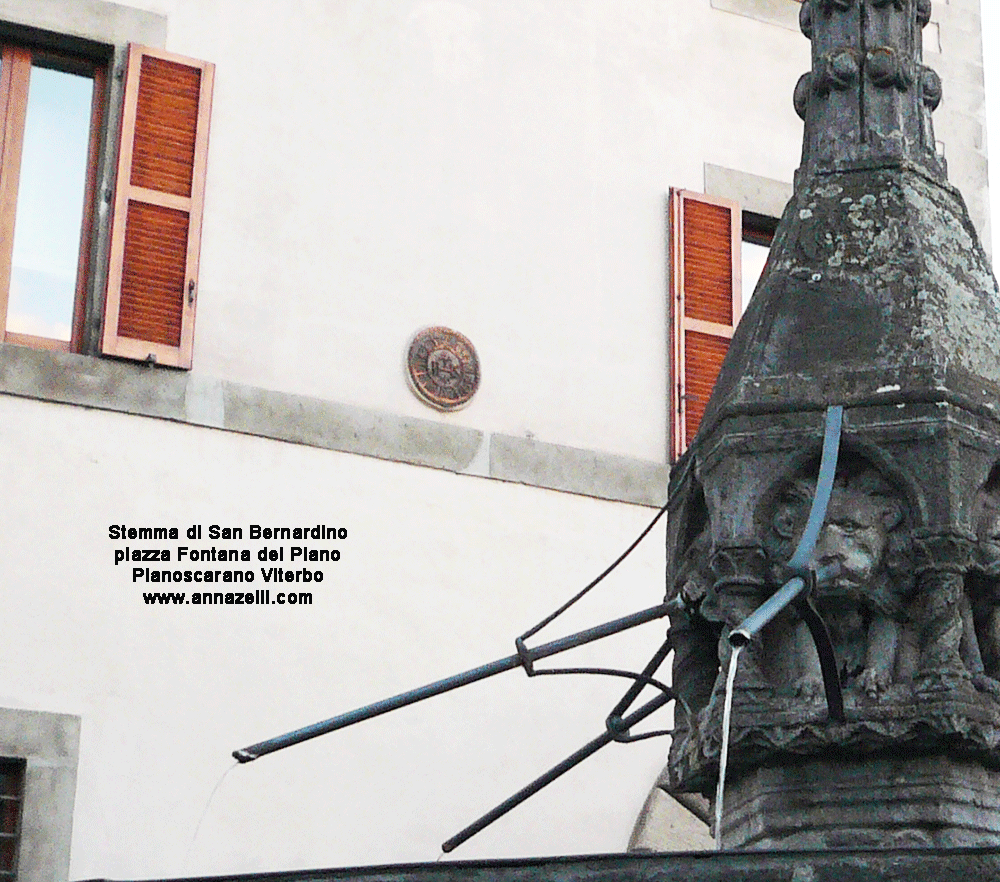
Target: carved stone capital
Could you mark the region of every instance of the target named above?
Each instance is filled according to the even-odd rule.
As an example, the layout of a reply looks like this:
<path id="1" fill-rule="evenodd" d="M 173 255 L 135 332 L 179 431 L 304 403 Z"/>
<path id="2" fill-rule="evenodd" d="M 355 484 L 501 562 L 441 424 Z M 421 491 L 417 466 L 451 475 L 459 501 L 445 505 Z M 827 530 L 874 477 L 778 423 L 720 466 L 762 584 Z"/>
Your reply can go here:
<path id="1" fill-rule="evenodd" d="M 812 90 L 812 72 L 802 74 L 797 83 L 793 95 L 793 106 L 798 116 L 804 121 L 806 120 L 808 111 L 809 101 Z"/>
<path id="2" fill-rule="evenodd" d="M 937 109 L 942 99 L 943 93 L 943 89 L 942 82 L 938 74 L 931 68 L 924 66 L 921 69 L 921 82 L 922 100 L 925 106 L 932 112 Z"/>
<path id="3" fill-rule="evenodd" d="M 809 2 L 802 3 L 799 15 L 799 25 L 802 32 L 807 38 L 811 40 L 813 35 L 812 8 Z"/>
<path id="4" fill-rule="evenodd" d="M 854 0 L 820 0 L 820 6 L 823 12 L 828 15 L 835 11 L 845 12 L 854 6 Z"/>
<path id="5" fill-rule="evenodd" d="M 932 0 L 917 0 L 916 5 L 916 10 L 917 22 L 920 28 L 924 28 L 930 21 L 932 13 Z"/>
<path id="6" fill-rule="evenodd" d="M 846 47 L 828 53 L 822 56 L 817 62 L 812 82 L 814 88 L 818 94 L 825 95 L 834 90 L 843 91 L 848 89 L 857 82 L 860 70 L 859 56 L 852 48 Z"/>

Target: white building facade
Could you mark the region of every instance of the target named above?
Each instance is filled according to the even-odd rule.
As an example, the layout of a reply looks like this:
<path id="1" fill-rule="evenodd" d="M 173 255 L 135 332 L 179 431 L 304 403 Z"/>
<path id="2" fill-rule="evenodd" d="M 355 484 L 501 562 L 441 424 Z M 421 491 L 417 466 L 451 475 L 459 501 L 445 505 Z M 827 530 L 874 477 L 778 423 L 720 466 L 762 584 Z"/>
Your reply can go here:
<path id="1" fill-rule="evenodd" d="M 0 346 L 0 454 L 8 497 L 0 512 L 4 638 L 0 644 L 0 767 L 13 826 L 0 840 L 23 879 L 159 877 L 437 859 L 441 842 L 596 735 L 628 683 L 608 677 L 527 677 L 517 671 L 233 768 L 232 750 L 514 652 L 514 639 L 596 576 L 630 544 L 666 501 L 670 428 L 668 193 L 675 189 L 707 193 L 762 219 L 780 216 L 799 157 L 801 129 L 790 95 L 810 59 L 794 0 L 162 0 L 125 5 L 95 0 L 0 0 L 4 118 L 0 221 L 8 240 L 6 343 Z M 620 851 L 667 752 L 665 739 L 610 746 L 452 854 L 455 859 Z M 20 247 L 34 145 L 65 140 L 56 127 L 30 139 L 42 70 L 88 80 L 90 140 L 80 143 L 84 207 L 64 333 L 15 322 L 15 305 L 45 301 L 43 248 Z M 925 36 L 925 61 L 943 77 L 946 98 L 934 118 L 938 140 L 984 240 L 989 227 L 979 0 L 938 1 Z M 121 120 L 143 119 L 143 97 L 130 98 L 129 44 L 185 67 L 204 89 L 191 131 L 189 190 L 159 196 L 122 163 Z M 144 228 L 127 214 L 131 204 L 153 204 L 183 227 L 178 343 L 115 349 L 107 332 L 126 297 L 122 273 L 168 235 L 160 215 Z M 405 369 L 409 340 L 425 326 L 452 327 L 476 346 L 482 382 L 465 408 L 442 413 L 413 394 Z M 659 603 L 664 593 L 663 523 L 592 595 L 528 643 L 537 643 Z M 544 663 L 641 668 L 663 639 L 663 621 Z M 677 806 L 674 849 L 710 847 L 706 827 Z M 245 582 L 160 584 L 154 572 L 239 572 Z M 336 537 L 268 538 L 251 528 L 331 527 Z M 264 580 L 273 566 L 312 574 L 292 587 Z M 292 548 L 338 554 L 308 565 Z M 166 539 L 129 538 L 138 528 L 166 529 Z M 149 162 L 173 162 L 168 135 Z M 186 99 L 169 83 L 162 96 L 169 109 Z M 155 592 L 184 593 L 184 603 L 158 602 Z M 58 225 L 43 211 L 40 240 Z M 225 603 L 240 590 L 255 602 Z"/>

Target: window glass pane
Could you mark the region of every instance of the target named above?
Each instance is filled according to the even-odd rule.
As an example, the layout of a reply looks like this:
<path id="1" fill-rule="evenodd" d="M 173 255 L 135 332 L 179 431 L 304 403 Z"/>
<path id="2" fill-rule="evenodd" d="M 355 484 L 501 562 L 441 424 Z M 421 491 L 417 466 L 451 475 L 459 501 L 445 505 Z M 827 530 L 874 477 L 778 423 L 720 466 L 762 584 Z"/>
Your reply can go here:
<path id="1" fill-rule="evenodd" d="M 93 79 L 33 65 L 31 73 L 16 214 L 7 330 L 69 341 L 71 332 L 86 178 Z"/>
<path id="2" fill-rule="evenodd" d="M 746 308 L 762 273 L 769 253 L 768 247 L 749 242 L 743 241 L 741 246 L 742 298 L 742 309 Z"/>

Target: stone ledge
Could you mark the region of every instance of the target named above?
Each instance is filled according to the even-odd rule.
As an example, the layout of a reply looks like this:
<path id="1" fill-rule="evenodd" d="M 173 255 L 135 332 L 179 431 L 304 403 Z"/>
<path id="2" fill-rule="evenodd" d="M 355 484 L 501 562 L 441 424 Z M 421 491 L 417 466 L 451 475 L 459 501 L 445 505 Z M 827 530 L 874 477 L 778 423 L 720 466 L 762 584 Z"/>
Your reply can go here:
<path id="1" fill-rule="evenodd" d="M 450 471 L 638 505 L 659 507 L 666 498 L 668 465 L 552 444 L 373 410 L 141 364 L 0 344 L 0 394 L 133 414 Z"/>
<path id="2" fill-rule="evenodd" d="M 947 849 L 925 848 L 872 850 L 848 849 L 782 852 L 703 852 L 591 856 L 390 865 L 353 868 L 276 872 L 214 877 L 217 882 L 538 882 L 719 882 L 737 879 L 743 882 L 832 882 L 839 879 L 854 882 L 941 882 L 945 880 L 987 880 L 1000 878 L 1000 849 Z"/>

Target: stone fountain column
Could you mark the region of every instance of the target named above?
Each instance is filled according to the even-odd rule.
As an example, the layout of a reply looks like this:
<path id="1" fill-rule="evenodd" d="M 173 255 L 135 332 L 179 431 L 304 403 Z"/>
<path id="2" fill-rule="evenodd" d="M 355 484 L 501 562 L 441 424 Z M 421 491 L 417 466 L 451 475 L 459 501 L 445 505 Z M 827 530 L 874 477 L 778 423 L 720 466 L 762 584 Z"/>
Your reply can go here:
<path id="1" fill-rule="evenodd" d="M 947 183 L 945 164 L 935 149 L 931 115 L 943 95 L 940 79 L 921 62 L 921 30 L 930 19 L 930 0 L 805 0 L 801 28 L 812 44 L 812 70 L 800 80 L 793 99 L 806 128 L 794 195 L 780 223 L 767 269 L 736 333 L 697 438 L 671 473 L 668 598 L 682 597 L 686 611 L 673 619 L 676 688 L 689 709 L 677 708 L 677 730 L 659 787 L 713 797 L 718 773 L 727 634 L 743 616 L 777 589 L 804 523 L 816 485 L 825 407 L 844 405 L 845 423 L 834 490 L 814 562 L 840 561 L 841 576 L 814 591 L 813 601 L 830 629 L 845 697 L 846 723 L 828 721 L 815 647 L 794 611 L 783 612 L 745 649 L 737 678 L 721 838 L 727 848 L 802 848 L 1000 845 L 1000 294 L 959 192 Z"/>

